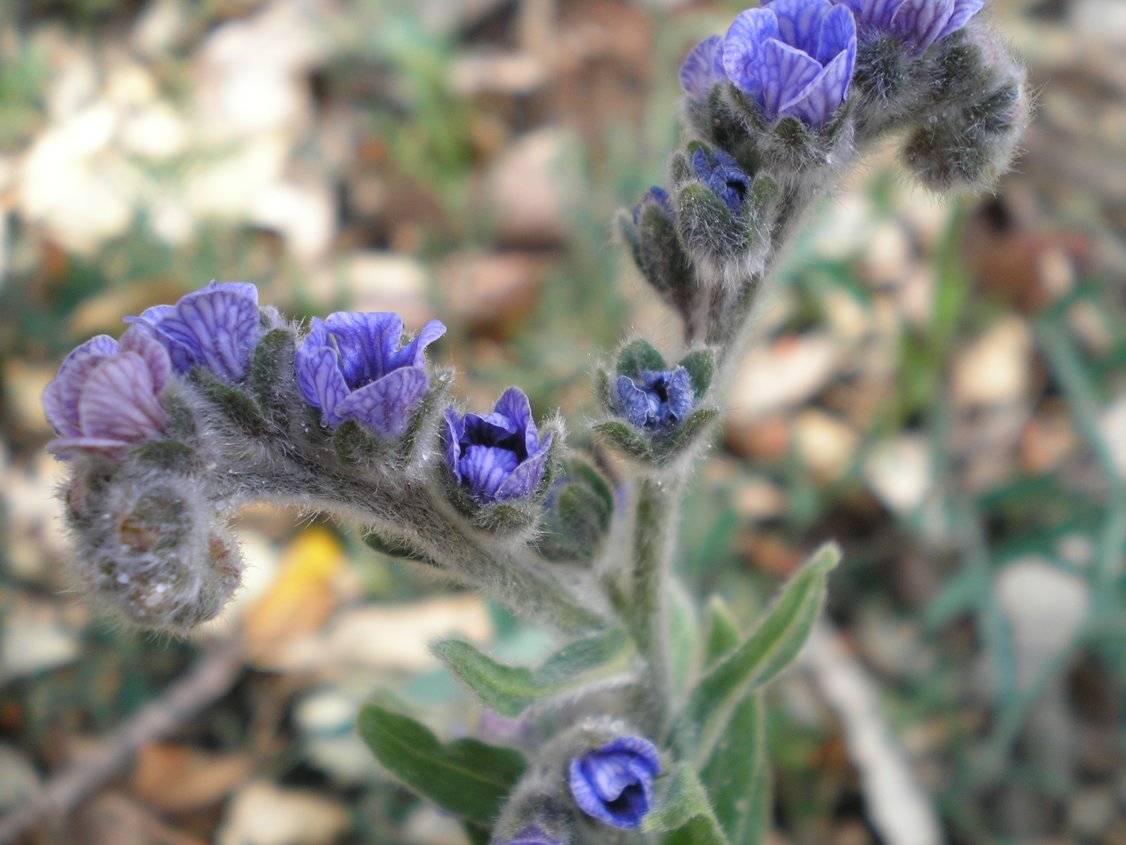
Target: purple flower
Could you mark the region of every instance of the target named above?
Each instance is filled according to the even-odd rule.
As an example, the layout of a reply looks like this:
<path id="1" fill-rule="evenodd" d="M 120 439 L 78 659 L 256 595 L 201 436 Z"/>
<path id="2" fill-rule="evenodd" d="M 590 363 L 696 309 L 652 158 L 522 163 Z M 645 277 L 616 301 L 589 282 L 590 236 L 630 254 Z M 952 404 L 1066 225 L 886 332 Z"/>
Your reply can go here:
<path id="1" fill-rule="evenodd" d="M 649 740 L 640 737 L 628 736 L 618 738 L 601 748 L 589 752 L 571 761 L 569 769 L 569 783 L 572 795 L 582 812 L 609 825 L 620 828 L 637 828 L 652 805 L 652 779 L 661 772 L 658 750 Z"/>
<path id="2" fill-rule="evenodd" d="M 723 62 L 724 47 L 722 37 L 713 36 L 698 44 L 687 56 L 680 70 L 680 79 L 683 89 L 693 98 L 706 99 L 716 84 L 727 79 Z"/>
<path id="3" fill-rule="evenodd" d="M 174 371 L 182 374 L 197 366 L 201 366 L 228 382 L 237 382 L 244 377 L 261 333 L 257 290 L 253 284 L 241 282 L 219 283 L 211 282 L 208 286 L 184 296 L 174 305 L 158 305 L 145 310 L 139 317 L 126 317 L 126 322 L 142 325 L 167 349 Z"/>
<path id="4" fill-rule="evenodd" d="M 306 401 L 321 410 L 324 424 L 334 429 L 347 419 L 354 419 L 382 436 L 397 437 L 407 428 L 411 412 L 423 398 L 429 383 L 425 365 L 425 348 L 445 333 L 446 327 L 438 321 L 429 321 L 411 342 L 400 348 L 403 326 L 401 319 L 394 313 L 335 312 L 325 320 L 314 318 L 309 333 L 296 353 L 295 366 L 299 388 Z"/>
<path id="5" fill-rule="evenodd" d="M 532 825 L 522 829 L 511 839 L 506 841 L 503 845 L 564 845 L 563 842 L 548 835 L 540 828 L 536 825 Z"/>
<path id="6" fill-rule="evenodd" d="M 735 19 L 726 36 L 723 61 L 727 75 L 736 86 L 755 100 L 769 120 L 792 115 L 815 128 L 827 123 L 844 101 L 853 73 L 857 43 L 855 22 L 848 8 L 833 4 L 830 0 L 775 0 L 762 8 L 746 10 Z"/>
<path id="7" fill-rule="evenodd" d="M 134 443 L 163 437 L 169 419 L 158 398 L 172 377 L 172 366 L 166 349 L 142 330 L 132 327 L 126 331 L 119 342 L 106 335 L 99 335 L 76 348 L 64 359 L 57 376 L 44 391 L 43 402 L 47 418 L 59 437 L 48 445 L 56 454 L 76 449 L 114 452 Z"/>
<path id="8" fill-rule="evenodd" d="M 741 213 L 751 185 L 751 179 L 730 155 L 718 149 L 707 151 L 697 147 L 692 156 L 692 168 L 695 175 L 710 190 L 721 199 L 732 213 L 737 215 Z"/>
<path id="9" fill-rule="evenodd" d="M 470 413 L 460 417 L 451 407 L 446 412 L 445 448 L 448 466 L 459 484 L 481 503 L 525 497 L 535 492 L 544 475 L 546 460 L 553 436 L 550 432 L 540 440 L 532 417 L 528 398 L 519 388 L 513 387 L 505 391 L 496 404 L 493 413 L 482 416 Z"/>
<path id="10" fill-rule="evenodd" d="M 691 411 L 695 404 L 695 396 L 689 375 L 683 367 L 665 371 L 643 371 L 638 378 L 632 379 L 624 375 L 619 377 L 616 384 L 617 410 L 631 423 L 640 428 L 664 430 L 676 425 Z"/>
<path id="11" fill-rule="evenodd" d="M 890 34 L 920 50 L 925 50 L 935 43 L 963 27 L 984 6 L 984 0 L 833 0 L 851 9 L 864 35 L 866 30 Z"/>

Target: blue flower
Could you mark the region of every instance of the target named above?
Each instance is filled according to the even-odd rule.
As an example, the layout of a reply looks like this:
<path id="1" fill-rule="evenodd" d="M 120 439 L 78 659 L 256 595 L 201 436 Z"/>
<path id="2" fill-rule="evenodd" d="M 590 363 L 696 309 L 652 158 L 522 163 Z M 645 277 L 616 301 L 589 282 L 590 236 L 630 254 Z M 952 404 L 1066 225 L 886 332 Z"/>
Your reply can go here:
<path id="1" fill-rule="evenodd" d="M 99 335 L 76 348 L 64 359 L 57 376 L 44 391 L 43 402 L 47 418 L 59 437 L 48 445 L 51 450 L 60 454 L 74 449 L 113 452 L 119 451 L 130 444 L 162 437 L 167 429 L 168 416 L 158 399 L 172 377 L 172 366 L 165 348 L 141 329 L 131 328 L 126 331 L 119 342 L 106 335 Z"/>
<path id="2" fill-rule="evenodd" d="M 167 349 L 174 371 L 182 374 L 197 366 L 201 366 L 228 382 L 239 382 L 245 375 L 261 333 L 257 289 L 253 284 L 240 282 L 221 283 L 211 282 L 207 287 L 184 296 L 174 305 L 159 305 L 146 309 L 139 317 L 126 317 L 125 322 L 142 325 Z"/>
<path id="3" fill-rule="evenodd" d="M 857 46 L 856 25 L 850 10 L 826 0 L 775 0 L 765 7 L 745 11 L 736 18 L 726 36 L 723 61 L 727 75 L 736 86 L 755 100 L 769 120 L 791 115 L 816 128 L 827 123 L 844 101 L 853 73 Z"/>
<path id="4" fill-rule="evenodd" d="M 646 193 L 638 204 L 633 208 L 633 222 L 635 226 L 639 225 L 642 213 L 647 206 L 656 205 L 670 218 L 675 217 L 675 212 L 668 192 L 659 186 L 653 186 Z"/>
<path id="5" fill-rule="evenodd" d="M 672 370 L 660 371 L 643 371 L 636 380 L 624 375 L 618 378 L 616 386 L 618 412 L 636 427 L 654 430 L 666 430 L 676 425 L 691 411 L 695 404 L 695 396 L 689 375 L 682 366 Z"/>
<path id="6" fill-rule="evenodd" d="M 722 37 L 713 36 L 698 44 L 687 56 L 680 70 L 680 80 L 683 88 L 691 98 L 706 99 L 716 84 L 727 79 L 723 63 L 724 46 Z"/>
<path id="7" fill-rule="evenodd" d="M 661 772 L 658 750 L 650 741 L 640 737 L 628 736 L 615 739 L 608 744 L 572 760 L 569 767 L 569 782 L 571 793 L 581 810 L 588 815 L 611 826 L 628 829 L 639 827 L 652 804 L 652 779 Z"/>
<path id="8" fill-rule="evenodd" d="M 504 845 L 564 845 L 563 842 L 544 833 L 542 829 L 535 825 L 532 825 L 521 830 L 511 839 L 505 841 Z"/>
<path id="9" fill-rule="evenodd" d="M 470 413 L 460 417 L 452 408 L 446 410 L 445 450 L 448 465 L 458 483 L 480 503 L 525 497 L 535 492 L 543 478 L 547 456 L 553 437 L 550 433 L 539 439 L 527 396 L 519 388 L 513 387 L 505 391 L 496 404 L 493 413 L 482 416 Z"/>
<path id="10" fill-rule="evenodd" d="M 718 149 L 707 151 L 698 147 L 693 153 L 691 163 L 694 174 L 710 190 L 721 199 L 732 213 L 737 215 L 741 213 L 751 185 L 751 179 L 730 155 Z"/>
<path id="11" fill-rule="evenodd" d="M 866 30 L 893 35 L 920 50 L 925 50 L 935 43 L 963 27 L 984 6 L 984 0 L 834 0 L 852 10 L 864 36 Z"/>
<path id="12" fill-rule="evenodd" d="M 446 327 L 438 321 L 429 321 L 410 343 L 400 348 L 403 326 L 401 319 L 394 313 L 369 313 L 335 312 L 325 320 L 314 318 L 309 332 L 296 353 L 295 366 L 299 388 L 306 402 L 321 410 L 324 424 L 334 429 L 347 419 L 354 419 L 382 436 L 397 437 L 406 429 L 411 413 L 423 398 L 429 383 L 425 365 L 425 348 L 445 333 Z"/>

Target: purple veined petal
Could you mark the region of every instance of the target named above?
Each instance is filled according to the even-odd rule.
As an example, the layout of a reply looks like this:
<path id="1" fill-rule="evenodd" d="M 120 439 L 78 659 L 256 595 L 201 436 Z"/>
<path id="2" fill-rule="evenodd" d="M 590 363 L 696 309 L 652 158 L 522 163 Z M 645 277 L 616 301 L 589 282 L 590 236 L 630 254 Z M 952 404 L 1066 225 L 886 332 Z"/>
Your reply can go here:
<path id="1" fill-rule="evenodd" d="M 428 379 L 425 369 L 418 367 L 402 367 L 373 382 L 355 390 L 341 401 L 334 411 L 341 417 L 355 419 L 382 436 L 395 438 L 404 432 L 410 419 L 410 414 L 422 399 L 426 391 Z"/>
<path id="2" fill-rule="evenodd" d="M 794 99 L 782 106 L 781 113 L 797 117 L 813 127 L 821 127 L 833 116 L 844 101 L 854 68 L 856 47 L 854 42 L 848 49 L 840 54 L 823 69 L 816 79 L 812 82 Z"/>
<path id="3" fill-rule="evenodd" d="M 244 376 L 260 332 L 256 290 L 244 283 L 229 283 L 225 285 L 214 285 L 184 297 L 167 313 L 156 327 L 158 332 L 184 351 L 193 364 L 201 365 L 228 381 L 238 381 Z M 246 295 L 246 287 L 256 292 L 252 299 Z"/>
<path id="4" fill-rule="evenodd" d="M 412 341 L 391 355 L 391 368 L 406 367 L 422 367 L 425 363 L 425 349 L 445 334 L 447 329 L 439 320 L 432 320 L 425 324 Z"/>
<path id="5" fill-rule="evenodd" d="M 833 6 L 829 13 L 823 18 L 817 48 L 814 56 L 821 64 L 826 65 L 842 52 L 855 45 L 857 35 L 855 19 L 849 10 L 842 6 Z"/>
<path id="6" fill-rule="evenodd" d="M 517 466 L 517 456 L 510 450 L 498 447 L 477 445 L 469 445 L 464 451 L 464 455 L 459 462 L 459 468 L 470 490 L 479 500 L 486 501 L 494 501 L 501 486 Z"/>
<path id="7" fill-rule="evenodd" d="M 504 499 L 525 497 L 533 494 L 543 478 L 546 461 L 553 439 L 553 435 L 550 431 L 545 436 L 539 450 L 531 454 L 514 469 L 508 477 L 504 480 L 495 494 L 495 498 L 499 500 Z"/>
<path id="8" fill-rule="evenodd" d="M 643 427 L 657 414 L 659 407 L 659 400 L 648 391 L 639 388 L 632 379 L 623 375 L 618 378 L 616 385 L 619 412 L 634 426 Z"/>
<path id="9" fill-rule="evenodd" d="M 340 354 L 340 368 L 349 387 L 356 388 L 382 377 L 392 369 L 391 361 L 402 334 L 403 327 L 401 319 L 396 314 L 389 312 L 334 312 L 325 321 L 327 329 Z"/>
<path id="10" fill-rule="evenodd" d="M 756 98 L 762 97 L 763 85 L 759 70 L 763 61 L 763 47 L 771 39 L 777 38 L 779 34 L 778 21 L 771 11 L 762 8 L 746 10 L 738 15 L 727 32 L 724 42 L 723 64 L 726 75 L 740 90 Z"/>
<path id="11" fill-rule="evenodd" d="M 153 381 L 153 392 L 159 396 L 172 378 L 172 365 L 169 354 L 163 345 L 157 340 L 142 326 L 132 326 L 121 336 L 120 349 L 136 353 L 145 361 Z"/>
<path id="12" fill-rule="evenodd" d="M 767 8 L 774 14 L 778 22 L 779 38 L 782 42 L 823 61 L 815 55 L 823 19 L 833 7 L 828 0 L 774 0 Z"/>
<path id="13" fill-rule="evenodd" d="M 762 53 L 764 58 L 761 74 L 763 85 L 763 104 L 767 116 L 772 119 L 778 117 L 784 104 L 788 103 L 804 92 L 823 70 L 822 66 L 813 58 L 795 48 L 775 40 L 767 42 Z"/>
<path id="14" fill-rule="evenodd" d="M 449 406 L 444 413 L 445 429 L 443 439 L 444 448 L 447 465 L 458 483 L 462 483 L 462 474 L 460 470 L 461 440 L 464 430 L 464 421 L 453 408 Z"/>
<path id="15" fill-rule="evenodd" d="M 863 27 L 886 31 L 890 29 L 892 16 L 903 0 L 836 0 L 853 11 L 856 21 Z"/>
<path id="16" fill-rule="evenodd" d="M 667 404 L 669 413 L 673 421 L 678 422 L 684 419 L 695 405 L 695 395 L 691 380 L 686 370 L 682 367 L 678 367 L 670 373 L 663 373 L 665 384 L 665 390 L 668 396 Z"/>
<path id="17" fill-rule="evenodd" d="M 626 735 L 615 738 L 600 750 L 604 753 L 627 752 L 639 758 L 643 763 L 647 771 L 654 777 L 660 773 L 661 769 L 659 752 L 656 746 L 650 741 L 642 737 Z"/>
<path id="18" fill-rule="evenodd" d="M 916 45 L 921 51 L 929 48 L 939 37 L 954 13 L 954 0 L 904 0 L 894 14 L 891 21 L 891 31 L 904 41 Z"/>
<path id="19" fill-rule="evenodd" d="M 954 0 L 954 7 L 951 17 L 939 34 L 936 40 L 940 40 L 965 26 L 971 18 L 983 8 L 985 0 Z"/>
<path id="20" fill-rule="evenodd" d="M 102 361 L 89 375 L 84 384 L 79 402 L 79 425 L 83 434 L 92 438 L 133 442 L 161 437 L 167 426 L 167 415 L 154 392 L 152 378 L 145 360 L 134 352 L 123 352 Z"/>
<path id="21" fill-rule="evenodd" d="M 501 395 L 495 406 L 495 412 L 504 416 L 513 422 L 517 426 L 517 430 L 523 432 L 523 443 L 525 450 L 525 454 L 529 455 L 536 451 L 538 446 L 538 432 L 531 412 L 529 399 L 519 387 L 510 387 Z"/>
<path id="22" fill-rule="evenodd" d="M 709 95 L 714 85 L 726 78 L 723 62 L 724 48 L 723 39 L 719 36 L 712 36 L 696 45 L 685 59 L 680 71 L 680 79 L 682 87 L 687 94 L 699 98 L 704 98 Z"/>
<path id="23" fill-rule="evenodd" d="M 46 444 L 47 450 L 61 459 L 75 452 L 99 452 L 113 455 L 118 453 L 130 445 L 128 442 L 104 438 L 97 438 L 76 436 L 74 437 L 56 438 Z"/>
<path id="24" fill-rule="evenodd" d="M 44 391 L 42 399 L 46 415 L 54 430 L 65 437 L 80 436 L 78 405 L 82 387 L 89 373 L 103 358 L 119 353 L 119 343 L 108 335 L 99 335 L 82 344 L 70 352 L 63 361 L 56 377 Z"/>
<path id="25" fill-rule="evenodd" d="M 344 420 L 338 413 L 338 407 L 347 397 L 350 391 L 338 366 L 339 357 L 335 350 L 327 346 L 309 349 L 303 344 L 295 361 L 295 366 L 299 389 L 305 401 L 314 407 L 321 409 L 324 422 L 331 427 L 335 427 Z"/>
<path id="26" fill-rule="evenodd" d="M 502 445 L 513 448 L 522 448 L 523 438 L 517 423 L 503 414 L 493 413 L 483 416 L 469 412 L 462 420 L 462 439 L 474 443 L 488 445 Z"/>

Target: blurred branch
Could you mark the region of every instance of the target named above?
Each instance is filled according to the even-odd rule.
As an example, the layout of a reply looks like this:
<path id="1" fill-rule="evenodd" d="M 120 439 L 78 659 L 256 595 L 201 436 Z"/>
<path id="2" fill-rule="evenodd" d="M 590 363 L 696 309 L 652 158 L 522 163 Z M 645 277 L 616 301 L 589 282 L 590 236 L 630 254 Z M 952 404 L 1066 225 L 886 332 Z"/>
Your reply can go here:
<path id="1" fill-rule="evenodd" d="M 185 676 L 172 684 L 158 697 L 149 703 L 102 740 L 99 752 L 91 758 L 79 760 L 52 778 L 41 792 L 27 805 L 0 818 L 0 843 L 11 842 L 25 830 L 47 816 L 69 811 L 121 770 L 142 746 L 165 736 L 230 690 L 240 675 L 242 664 L 241 638 L 235 636 L 214 645 Z"/>

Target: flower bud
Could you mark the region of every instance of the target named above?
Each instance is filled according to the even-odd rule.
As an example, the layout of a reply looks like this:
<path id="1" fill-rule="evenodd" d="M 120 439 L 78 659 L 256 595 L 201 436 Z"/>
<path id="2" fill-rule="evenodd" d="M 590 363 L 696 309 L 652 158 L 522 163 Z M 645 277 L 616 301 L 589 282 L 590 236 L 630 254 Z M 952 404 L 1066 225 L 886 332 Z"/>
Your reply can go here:
<path id="1" fill-rule="evenodd" d="M 623 736 L 571 760 L 568 771 L 568 781 L 571 793 L 577 805 L 586 815 L 613 827 L 631 829 L 639 827 L 653 804 L 653 780 L 661 771 L 659 753 L 653 743 L 644 738 L 636 736 Z"/>

